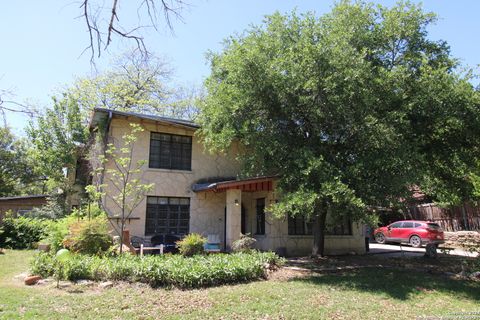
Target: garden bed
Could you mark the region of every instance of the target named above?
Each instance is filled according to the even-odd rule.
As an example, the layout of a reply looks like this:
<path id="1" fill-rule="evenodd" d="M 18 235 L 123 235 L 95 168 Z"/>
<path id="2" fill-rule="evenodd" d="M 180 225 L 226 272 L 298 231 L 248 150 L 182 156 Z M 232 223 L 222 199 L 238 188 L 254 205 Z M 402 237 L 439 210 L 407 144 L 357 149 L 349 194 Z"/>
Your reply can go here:
<path id="1" fill-rule="evenodd" d="M 102 289 L 100 282 L 92 283 L 83 280 L 57 290 L 53 280 L 47 284 L 30 287 L 22 285 L 24 278 L 15 276 L 27 273 L 28 262 L 34 255 L 32 251 L 6 250 L 4 255 L 0 255 L 0 319 L 16 319 L 20 318 L 53 320 L 76 319 L 274 319 L 392 319 L 392 311 L 397 319 L 403 319 L 451 317 L 456 314 L 478 311 L 478 302 L 480 298 L 480 282 L 464 281 L 408 269 L 362 268 L 345 272 L 320 274 L 313 272 L 301 272 L 283 268 L 269 275 L 267 281 L 255 281 L 239 285 L 217 286 L 196 290 L 151 288 L 148 284 L 114 281 L 113 288 Z M 363 256 L 345 257 L 325 258 L 317 262 L 326 265 L 351 265 Z"/>
<path id="2" fill-rule="evenodd" d="M 45 277 L 56 276 L 63 280 L 125 281 L 146 283 L 154 287 L 196 288 L 243 282 L 265 278 L 270 271 L 275 269 L 283 263 L 283 259 L 270 252 L 252 252 L 245 253 L 206 255 L 198 255 L 191 257 L 185 257 L 178 255 L 171 255 L 147 256 L 142 258 L 137 256 L 125 255 L 114 257 L 104 257 L 84 255 L 72 255 L 62 262 L 56 261 L 55 257 L 48 253 L 40 253 L 36 255 L 31 265 L 31 273 Z"/>

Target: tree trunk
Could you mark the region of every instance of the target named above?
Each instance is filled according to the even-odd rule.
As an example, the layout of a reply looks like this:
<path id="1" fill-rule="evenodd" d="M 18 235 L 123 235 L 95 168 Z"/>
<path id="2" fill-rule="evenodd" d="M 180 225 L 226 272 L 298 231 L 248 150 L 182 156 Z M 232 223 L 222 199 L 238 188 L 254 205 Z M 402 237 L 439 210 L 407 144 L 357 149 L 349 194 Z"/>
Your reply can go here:
<path id="1" fill-rule="evenodd" d="M 312 232 L 313 234 L 313 240 L 312 256 L 324 256 L 324 247 L 326 220 L 327 212 L 326 207 L 319 205 L 315 211 L 316 213 L 314 219 Z"/>
<path id="2" fill-rule="evenodd" d="M 123 217 L 121 221 L 120 239 L 120 255 L 122 255 L 123 251 L 124 235 L 124 229 L 125 221 Z"/>

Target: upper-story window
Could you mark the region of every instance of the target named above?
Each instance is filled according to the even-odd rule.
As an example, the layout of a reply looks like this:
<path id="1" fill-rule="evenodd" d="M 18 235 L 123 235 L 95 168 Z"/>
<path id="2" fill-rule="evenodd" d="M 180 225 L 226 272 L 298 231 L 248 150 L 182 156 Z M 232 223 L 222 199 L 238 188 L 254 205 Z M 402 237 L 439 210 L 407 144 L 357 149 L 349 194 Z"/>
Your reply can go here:
<path id="1" fill-rule="evenodd" d="M 191 170 L 192 144 L 192 136 L 186 136 L 152 132 L 151 135 L 150 144 L 149 167 L 152 168 L 170 169 L 183 170 Z"/>

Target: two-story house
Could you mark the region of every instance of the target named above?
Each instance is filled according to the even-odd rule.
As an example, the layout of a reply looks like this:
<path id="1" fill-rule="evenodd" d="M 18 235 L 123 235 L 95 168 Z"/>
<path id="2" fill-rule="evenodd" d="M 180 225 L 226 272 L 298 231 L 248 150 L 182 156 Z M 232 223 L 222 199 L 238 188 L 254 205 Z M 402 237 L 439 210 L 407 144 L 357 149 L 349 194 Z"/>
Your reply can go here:
<path id="1" fill-rule="evenodd" d="M 128 221 L 127 228 L 133 236 L 148 237 L 159 234 L 183 235 L 194 232 L 206 235 L 215 235 L 220 239 L 222 248 L 228 250 L 233 241 L 239 238 L 241 233 L 249 233 L 257 239 L 256 245 L 258 249 L 276 251 L 290 256 L 307 254 L 311 252 L 313 240 L 311 233 L 311 225 L 301 217 L 277 219 L 265 212 L 266 207 L 277 200 L 275 189 L 276 177 L 255 177 L 247 179 L 237 179 L 242 165 L 235 159 L 241 149 L 234 144 L 226 154 L 214 154 L 208 153 L 195 133 L 199 126 L 192 122 L 155 116 L 101 109 L 95 109 L 89 126 L 93 130 L 101 126 L 106 132 L 109 142 L 117 143 L 121 142 L 122 136 L 130 130 L 130 123 L 137 123 L 145 130 L 138 135 L 132 156 L 133 161 L 147 160 L 140 174 L 141 183 L 154 183 L 154 188 L 136 208 Z M 346 220 L 344 224 L 330 229 L 325 241 L 325 250 L 327 254 L 338 254 L 354 252 L 360 254 L 366 252 L 361 226 Z M 114 204 L 105 196 L 104 205 L 114 211 Z M 111 186 L 106 186 L 105 193 L 114 192 Z M 106 166 L 112 166 L 111 160 Z"/>

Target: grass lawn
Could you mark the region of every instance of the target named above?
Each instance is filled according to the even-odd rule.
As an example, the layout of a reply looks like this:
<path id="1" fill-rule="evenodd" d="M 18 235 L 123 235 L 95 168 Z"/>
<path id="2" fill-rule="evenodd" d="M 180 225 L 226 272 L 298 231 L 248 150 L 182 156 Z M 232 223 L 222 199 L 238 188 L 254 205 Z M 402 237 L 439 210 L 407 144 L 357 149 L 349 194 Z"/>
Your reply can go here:
<path id="1" fill-rule="evenodd" d="M 480 283 L 454 280 L 441 276 L 405 270 L 367 268 L 328 275 L 306 274 L 288 270 L 282 270 L 274 274 L 270 280 L 198 290 L 177 290 L 153 289 L 145 285 L 135 284 L 119 284 L 109 289 L 76 285 L 63 289 L 56 289 L 53 284 L 28 287 L 13 277 L 28 270 L 28 260 L 33 255 L 33 251 L 15 251 L 7 250 L 5 255 L 0 255 L 0 319 L 185 319 L 391 319 L 413 319 L 419 316 L 446 316 L 463 312 L 480 314 Z"/>

